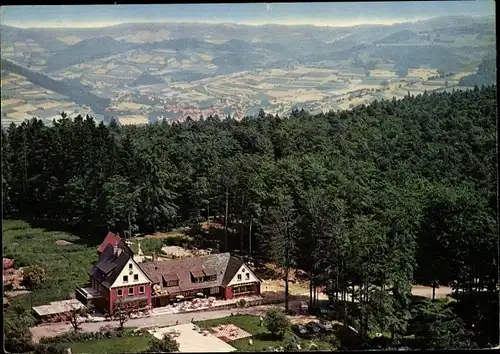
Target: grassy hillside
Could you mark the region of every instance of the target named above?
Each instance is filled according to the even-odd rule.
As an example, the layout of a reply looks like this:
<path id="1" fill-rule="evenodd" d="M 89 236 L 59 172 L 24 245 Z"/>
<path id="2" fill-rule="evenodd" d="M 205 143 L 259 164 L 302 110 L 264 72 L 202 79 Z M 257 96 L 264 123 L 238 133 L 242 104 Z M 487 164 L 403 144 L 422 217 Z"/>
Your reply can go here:
<path id="1" fill-rule="evenodd" d="M 67 299 L 74 290 L 77 285 L 81 285 L 89 281 L 88 273 L 97 258 L 95 248 L 84 245 L 77 236 L 61 232 L 50 232 L 42 229 L 32 228 L 27 222 L 16 220 L 4 220 L 2 224 L 3 232 L 3 247 L 4 257 L 15 259 L 15 268 L 36 264 L 44 268 L 47 272 L 48 280 L 40 288 L 35 290 L 30 294 L 14 298 L 11 304 L 21 306 L 28 309 L 31 305 L 35 306 L 58 300 Z M 64 246 L 59 246 L 54 243 L 59 240 L 65 240 L 74 244 Z"/>

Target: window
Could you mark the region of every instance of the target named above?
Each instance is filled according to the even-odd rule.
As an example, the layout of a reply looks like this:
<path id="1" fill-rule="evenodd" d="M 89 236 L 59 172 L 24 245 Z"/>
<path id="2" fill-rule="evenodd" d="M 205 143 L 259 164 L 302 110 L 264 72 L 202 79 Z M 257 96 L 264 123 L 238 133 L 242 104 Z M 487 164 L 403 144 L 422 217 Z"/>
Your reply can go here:
<path id="1" fill-rule="evenodd" d="M 138 281 L 139 279 L 139 278 L 138 274 L 134 274 L 134 281 Z"/>
<path id="2" fill-rule="evenodd" d="M 139 290 L 139 294 L 144 294 L 145 291 L 145 287 L 144 286 L 140 286 Z"/>
<path id="3" fill-rule="evenodd" d="M 233 288 L 233 292 L 234 294 L 249 293 L 253 292 L 253 286 L 251 285 L 247 285 L 249 286 L 240 286 Z"/>
<path id="4" fill-rule="evenodd" d="M 217 294 L 221 291 L 219 291 L 219 287 L 213 287 L 211 288 L 210 289 L 210 294 Z"/>
<path id="5" fill-rule="evenodd" d="M 123 296 L 123 294 L 122 289 L 118 289 L 117 292 L 117 296 L 119 297 Z"/>
<path id="6" fill-rule="evenodd" d="M 242 273 L 246 272 L 245 271 L 244 267 L 242 270 Z"/>
<path id="7" fill-rule="evenodd" d="M 248 273 L 246 273 L 246 280 L 249 280 L 250 278 L 250 274 Z"/>
<path id="8" fill-rule="evenodd" d="M 238 274 L 237 277 L 238 280 L 242 280 L 242 275 L 240 274 Z"/>
<path id="9" fill-rule="evenodd" d="M 133 268 L 133 266 L 131 262 L 129 265 L 129 270 L 132 270 Z"/>
<path id="10" fill-rule="evenodd" d="M 123 282 L 126 283 L 128 282 L 128 277 L 129 276 L 125 275 L 123 277 Z"/>
<path id="11" fill-rule="evenodd" d="M 129 296 L 134 295 L 134 288 L 132 287 L 130 288 L 128 288 L 128 294 Z"/>

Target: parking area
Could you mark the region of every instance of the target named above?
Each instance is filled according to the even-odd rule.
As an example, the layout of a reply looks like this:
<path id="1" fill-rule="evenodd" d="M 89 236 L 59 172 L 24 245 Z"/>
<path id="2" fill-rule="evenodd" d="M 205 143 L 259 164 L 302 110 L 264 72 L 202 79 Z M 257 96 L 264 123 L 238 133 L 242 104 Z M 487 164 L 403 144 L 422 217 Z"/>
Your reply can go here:
<path id="1" fill-rule="evenodd" d="M 207 330 L 198 329 L 194 324 L 191 323 L 185 324 L 168 327 L 156 328 L 148 331 L 154 336 L 160 340 L 166 334 L 170 334 L 179 344 L 179 352 L 231 352 L 236 351 L 236 349 L 215 336 Z"/>

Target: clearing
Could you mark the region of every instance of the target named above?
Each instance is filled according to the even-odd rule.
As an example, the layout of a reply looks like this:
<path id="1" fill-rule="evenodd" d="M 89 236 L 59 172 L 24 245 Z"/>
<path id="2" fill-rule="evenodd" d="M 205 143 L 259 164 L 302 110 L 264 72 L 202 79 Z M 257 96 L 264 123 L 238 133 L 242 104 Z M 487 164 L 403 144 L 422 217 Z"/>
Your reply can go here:
<path id="1" fill-rule="evenodd" d="M 3 248 L 5 257 L 13 259 L 16 267 L 26 266 L 36 264 L 45 269 L 48 280 L 39 288 L 33 291 L 28 295 L 21 295 L 12 299 L 12 305 L 20 305 L 31 312 L 31 306 L 44 305 L 53 301 L 69 299 L 77 285 L 82 285 L 88 281 L 88 272 L 97 258 L 95 248 L 78 244 L 74 244 L 61 247 L 55 245 L 56 241 L 64 239 L 68 242 L 78 243 L 79 237 L 67 233 L 47 231 L 43 229 L 33 228 L 26 221 L 12 220 L 3 220 L 2 224 L 4 241 Z"/>

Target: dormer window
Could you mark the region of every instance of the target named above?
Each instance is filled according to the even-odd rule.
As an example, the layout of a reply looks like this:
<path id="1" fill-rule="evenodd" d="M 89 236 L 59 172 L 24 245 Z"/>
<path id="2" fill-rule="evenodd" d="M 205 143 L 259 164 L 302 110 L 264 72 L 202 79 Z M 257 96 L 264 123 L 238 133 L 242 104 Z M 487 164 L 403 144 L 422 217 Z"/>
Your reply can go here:
<path id="1" fill-rule="evenodd" d="M 168 287 L 178 286 L 179 285 L 179 281 L 177 280 L 170 280 L 172 281 L 168 281 L 166 285 Z"/>
<path id="2" fill-rule="evenodd" d="M 162 276 L 163 284 L 164 287 L 169 287 L 178 286 L 179 284 L 179 280 L 177 276 L 177 275 L 171 273 L 169 274 L 165 274 Z"/>
<path id="3" fill-rule="evenodd" d="M 203 271 L 199 270 L 194 270 L 192 271 L 191 272 L 191 279 L 193 283 L 201 283 L 204 281 L 205 275 Z"/>
<path id="4" fill-rule="evenodd" d="M 205 277 L 205 281 L 215 281 L 216 279 L 216 275 L 209 275 L 211 276 L 207 276 Z"/>

